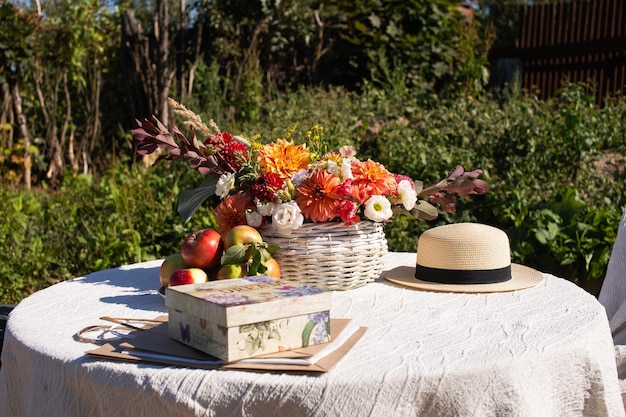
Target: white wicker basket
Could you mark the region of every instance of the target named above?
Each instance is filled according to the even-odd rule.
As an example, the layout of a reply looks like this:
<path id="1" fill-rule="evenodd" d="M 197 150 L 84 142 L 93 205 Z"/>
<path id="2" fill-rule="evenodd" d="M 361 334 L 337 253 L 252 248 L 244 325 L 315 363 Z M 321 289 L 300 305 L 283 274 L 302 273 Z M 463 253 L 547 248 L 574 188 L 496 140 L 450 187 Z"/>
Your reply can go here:
<path id="1" fill-rule="evenodd" d="M 346 290 L 356 288 L 371 282 L 379 277 L 383 269 L 388 248 L 382 224 L 364 221 L 348 227 L 339 222 L 315 223 L 306 223 L 287 238 L 275 236 L 272 232 L 271 227 L 267 227 L 262 230 L 264 241 L 282 246 L 274 255 L 280 266 L 282 279 L 318 286 L 330 290 Z"/>

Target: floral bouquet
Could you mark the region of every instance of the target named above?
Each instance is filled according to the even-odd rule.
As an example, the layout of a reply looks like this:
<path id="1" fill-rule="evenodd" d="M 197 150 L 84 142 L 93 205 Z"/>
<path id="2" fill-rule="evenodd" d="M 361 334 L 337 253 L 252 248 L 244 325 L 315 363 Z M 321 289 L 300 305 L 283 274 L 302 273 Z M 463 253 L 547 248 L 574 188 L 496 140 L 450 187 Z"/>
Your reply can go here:
<path id="1" fill-rule="evenodd" d="M 155 116 L 138 122 L 139 128 L 132 131 L 138 154 L 145 155 L 160 150 L 159 160 L 185 159 L 190 166 L 207 177 L 199 187 L 181 192 L 178 211 L 187 221 L 206 199 L 216 194 L 221 200 L 215 211 L 219 232 L 223 234 L 236 225 L 245 224 L 258 228 L 271 227 L 274 235 L 287 237 L 307 223 L 340 222 L 348 226 L 367 220 L 377 223 L 389 222 L 394 215 L 408 215 L 420 219 L 432 220 L 438 216 L 437 204 L 446 212 L 454 213 L 457 196 L 469 200 L 471 195 L 484 194 L 490 186 L 478 176 L 483 172 L 479 169 L 467 173 L 461 166 L 455 167 L 446 178 L 431 186 L 424 188 L 423 183 L 402 175 L 391 173 L 379 162 L 359 159 L 352 146 L 344 146 L 337 150 L 327 150 L 323 138 L 323 127 L 315 126 L 305 134 L 305 140 L 298 143 L 293 139 L 295 128 L 291 129 L 285 136 L 271 143 L 262 143 L 257 136 L 249 139 L 222 131 L 212 120 L 207 127 L 197 115 L 170 99 L 175 112 L 183 117 L 189 128 L 188 138 L 176 126 L 170 132 Z"/>

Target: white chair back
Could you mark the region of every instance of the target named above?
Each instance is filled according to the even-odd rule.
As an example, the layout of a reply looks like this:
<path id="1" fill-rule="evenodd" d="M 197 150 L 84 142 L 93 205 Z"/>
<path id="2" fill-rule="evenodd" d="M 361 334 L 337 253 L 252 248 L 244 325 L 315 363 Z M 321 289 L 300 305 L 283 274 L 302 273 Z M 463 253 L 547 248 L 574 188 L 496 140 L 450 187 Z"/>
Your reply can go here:
<path id="1" fill-rule="evenodd" d="M 625 211 L 620 222 L 615 243 L 613 247 L 607 269 L 607 273 L 603 282 L 599 296 L 599 301 L 606 309 L 615 345 L 626 345 L 626 211 Z"/>

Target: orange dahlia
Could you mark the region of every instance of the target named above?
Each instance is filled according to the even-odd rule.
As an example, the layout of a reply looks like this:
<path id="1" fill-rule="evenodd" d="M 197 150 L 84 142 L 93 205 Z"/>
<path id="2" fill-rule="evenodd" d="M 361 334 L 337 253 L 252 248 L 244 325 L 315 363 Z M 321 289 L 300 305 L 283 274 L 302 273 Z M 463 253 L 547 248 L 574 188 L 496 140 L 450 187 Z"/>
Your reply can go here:
<path id="1" fill-rule="evenodd" d="M 234 226 L 247 224 L 246 214 L 246 210 L 256 208 L 253 198 L 249 195 L 239 191 L 237 194 L 229 195 L 219 204 L 215 210 L 215 217 L 218 227 L 218 232 L 223 235 Z"/>
<path id="2" fill-rule="evenodd" d="M 297 145 L 292 141 L 288 141 L 283 139 L 278 139 L 277 142 L 264 145 L 259 149 L 258 155 L 258 159 L 261 169 L 265 172 L 277 174 L 283 179 L 287 179 L 292 177 L 297 172 L 307 168 L 311 160 L 310 153 L 305 144 Z"/>
<path id="3" fill-rule="evenodd" d="M 326 171 L 316 171 L 311 174 L 311 176 L 304 180 L 300 186 L 298 187 L 295 200 L 304 216 L 317 223 L 329 221 L 337 217 L 339 208 L 341 201 L 337 193 L 337 189 L 341 184 L 340 178 Z"/>
<path id="4" fill-rule="evenodd" d="M 387 170 L 382 164 L 371 160 L 363 161 L 354 161 L 352 164 L 352 173 L 354 177 L 352 180 L 353 197 L 362 204 L 372 196 L 377 195 L 387 196 L 395 192 L 397 185 L 394 175 Z"/>

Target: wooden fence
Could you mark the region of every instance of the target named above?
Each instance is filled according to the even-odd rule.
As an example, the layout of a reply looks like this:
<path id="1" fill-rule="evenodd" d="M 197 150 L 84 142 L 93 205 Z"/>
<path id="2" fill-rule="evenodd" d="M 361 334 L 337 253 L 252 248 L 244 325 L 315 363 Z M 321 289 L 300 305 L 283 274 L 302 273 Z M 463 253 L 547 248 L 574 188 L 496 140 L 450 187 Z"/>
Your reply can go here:
<path id="1" fill-rule="evenodd" d="M 623 93 L 626 79 L 626 0 L 576 0 L 553 4 L 539 4 L 522 7 L 519 37 L 516 50 L 522 66 L 522 81 L 525 88 L 538 87 L 541 99 L 551 97 L 564 81 L 592 83 L 597 90 L 596 97 L 597 104 L 602 104 L 602 99 L 608 94 L 614 95 Z"/>

